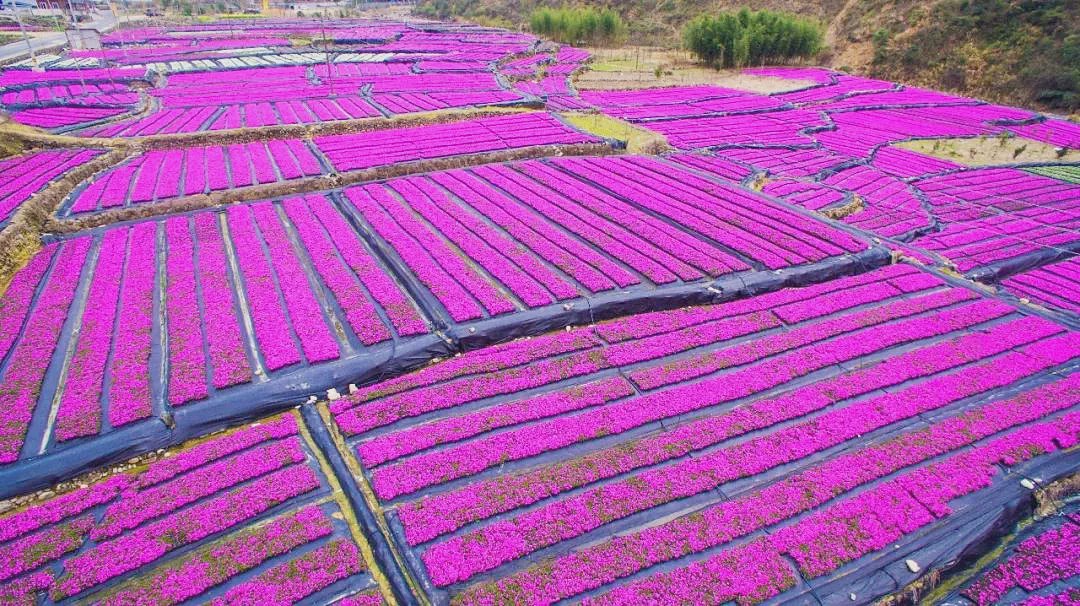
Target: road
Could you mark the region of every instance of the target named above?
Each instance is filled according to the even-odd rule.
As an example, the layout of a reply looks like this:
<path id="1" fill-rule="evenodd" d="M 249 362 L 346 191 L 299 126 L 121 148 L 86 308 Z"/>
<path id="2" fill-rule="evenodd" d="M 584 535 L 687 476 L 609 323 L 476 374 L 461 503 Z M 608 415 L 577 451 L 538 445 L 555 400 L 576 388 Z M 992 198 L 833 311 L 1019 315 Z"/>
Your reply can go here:
<path id="1" fill-rule="evenodd" d="M 67 44 L 67 38 L 63 32 L 50 32 L 42 34 L 38 34 L 30 37 L 30 44 L 36 53 L 44 52 L 44 50 Z M 5 63 L 14 60 L 30 57 L 25 40 L 20 40 L 0 47 L 0 63 Z M 111 12 L 102 12 L 91 22 L 81 24 L 82 27 L 97 29 L 103 33 L 115 27 L 117 21 Z"/>

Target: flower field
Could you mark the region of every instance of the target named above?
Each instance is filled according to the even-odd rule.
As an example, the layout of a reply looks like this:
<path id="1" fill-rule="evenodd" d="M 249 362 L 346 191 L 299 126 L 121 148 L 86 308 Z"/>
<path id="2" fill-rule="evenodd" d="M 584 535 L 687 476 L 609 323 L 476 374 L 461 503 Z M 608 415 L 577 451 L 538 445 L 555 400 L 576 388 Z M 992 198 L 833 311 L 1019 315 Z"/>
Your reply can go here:
<path id="1" fill-rule="evenodd" d="M 0 192 L 0 225 L 7 222 L 23 202 L 29 199 L 32 195 L 45 187 L 49 182 L 62 176 L 71 169 L 87 162 L 102 152 L 95 150 L 82 151 L 44 151 L 19 155 L 0 160 L 0 177 L 5 185 Z"/>
<path id="2" fill-rule="evenodd" d="M 6 564 L 0 575 L 0 599 L 7 604 L 36 604 L 36 593 L 52 602 L 83 598 L 101 604 L 177 604 L 213 591 L 207 602 L 215 604 L 291 603 L 303 599 L 323 599 L 347 592 L 345 599 L 372 604 L 370 591 L 377 588 L 371 568 L 377 565 L 362 554 L 367 545 L 349 524 L 326 476 L 329 470 L 320 464 L 318 451 L 295 414 L 286 414 L 249 427 L 216 437 L 136 469 L 81 487 L 55 499 L 0 518 L 0 551 Z"/>
<path id="3" fill-rule="evenodd" d="M 337 135 L 315 138 L 314 143 L 337 171 L 344 171 L 371 168 L 377 166 L 406 162 L 505 150 L 528 146 L 565 145 L 601 142 L 597 137 L 577 131 L 548 114 L 527 113 L 458 122 L 449 124 L 397 129 L 351 135 Z"/>
<path id="4" fill-rule="evenodd" d="M 109 169 L 96 176 L 72 198 L 68 213 L 74 215 L 107 209 L 262 184 L 266 184 L 320 175 L 325 171 L 314 151 L 302 140 L 275 140 L 234 145 L 189 147 L 166 151 L 157 150 L 148 152 L 130 161 Z"/>
<path id="5" fill-rule="evenodd" d="M 352 445 L 404 548 L 416 551 L 416 570 L 455 604 L 588 598 L 589 602 L 637 603 L 667 594 L 708 601 L 806 592 L 798 577 L 814 585 L 846 572 L 843 566 L 894 542 L 910 546 L 962 514 L 948 503 L 996 488 L 999 462 L 1019 468 L 1078 443 L 1076 376 L 1058 374 L 1076 355 L 1080 337 L 1045 319 L 1021 315 L 1004 303 L 988 301 L 902 264 L 855 277 L 711 307 L 645 314 L 477 352 L 433 368 L 361 390 L 329 406 Z"/>
<path id="6" fill-rule="evenodd" d="M 589 90 L 590 52 L 493 27 L 423 21 L 259 18 L 129 26 L 103 35 L 101 47 L 42 56 L 43 72 L 19 61 L 0 70 L 0 102 L 13 143 L 0 171 L 0 604 L 426 604 L 833 604 L 1066 605 L 1080 601 L 1078 474 L 1080 467 L 1080 126 L 1061 117 L 814 67 L 759 67 L 745 73 L 779 82 L 772 94 L 705 84 L 625 90 Z"/>

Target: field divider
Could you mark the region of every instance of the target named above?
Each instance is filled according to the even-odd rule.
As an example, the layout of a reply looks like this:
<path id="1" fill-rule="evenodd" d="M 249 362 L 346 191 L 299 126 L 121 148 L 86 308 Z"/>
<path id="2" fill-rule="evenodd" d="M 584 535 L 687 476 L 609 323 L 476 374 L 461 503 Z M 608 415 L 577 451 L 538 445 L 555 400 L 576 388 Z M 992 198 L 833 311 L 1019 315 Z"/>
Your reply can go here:
<path id="1" fill-rule="evenodd" d="M 429 604 L 418 587 L 414 579 L 406 573 L 400 554 L 394 548 L 384 522 L 380 523 L 383 517 L 374 495 L 359 470 L 358 464 L 350 457 L 343 456 L 349 449 L 331 419 L 324 405 L 305 404 L 299 408 L 301 434 L 308 440 L 326 474 L 336 498 L 340 495 L 339 504 L 365 556 L 370 556 L 377 566 L 372 568 L 372 573 L 383 592 L 389 591 L 398 604 Z"/>

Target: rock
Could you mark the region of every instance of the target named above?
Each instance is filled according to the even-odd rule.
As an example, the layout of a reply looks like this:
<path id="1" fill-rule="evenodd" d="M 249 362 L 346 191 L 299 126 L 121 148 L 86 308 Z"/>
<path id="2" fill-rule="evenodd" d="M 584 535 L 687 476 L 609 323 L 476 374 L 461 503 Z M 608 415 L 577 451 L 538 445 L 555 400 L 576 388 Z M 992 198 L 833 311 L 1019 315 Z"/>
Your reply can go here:
<path id="1" fill-rule="evenodd" d="M 327 392 L 327 399 L 330 401 L 334 401 L 340 399 L 341 395 L 335 388 L 330 388 Z"/>
<path id="2" fill-rule="evenodd" d="M 1021 486 L 1029 490 L 1034 490 L 1036 486 L 1034 482 L 1027 478 L 1025 478 L 1020 481 Z"/>
<path id="3" fill-rule="evenodd" d="M 358 390 L 358 388 L 356 384 L 350 383 L 348 386 L 348 390 L 350 394 L 355 394 Z"/>
<path id="4" fill-rule="evenodd" d="M 857 597 L 855 593 L 849 593 L 849 597 L 848 595 L 850 601 L 856 601 Z"/>
<path id="5" fill-rule="evenodd" d="M 911 559 L 907 559 L 905 563 L 908 569 L 913 573 L 918 573 L 920 570 L 920 566 L 915 560 Z"/>

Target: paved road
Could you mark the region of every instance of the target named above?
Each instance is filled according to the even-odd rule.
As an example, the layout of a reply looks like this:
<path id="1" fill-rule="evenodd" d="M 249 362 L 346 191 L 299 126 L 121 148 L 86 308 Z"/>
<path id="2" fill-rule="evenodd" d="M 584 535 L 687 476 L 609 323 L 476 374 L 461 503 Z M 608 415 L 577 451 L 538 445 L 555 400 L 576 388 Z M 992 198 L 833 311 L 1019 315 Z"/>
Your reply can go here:
<path id="1" fill-rule="evenodd" d="M 30 37 L 30 43 L 36 53 L 41 52 L 45 49 L 53 48 L 58 46 L 67 44 L 67 38 L 63 32 L 51 32 Z M 6 62 L 12 60 L 29 57 L 27 45 L 23 39 L 0 47 L 0 62 Z M 110 11 L 100 13 L 92 22 L 80 24 L 84 27 L 94 28 L 104 32 L 112 29 L 118 23 Z"/>

